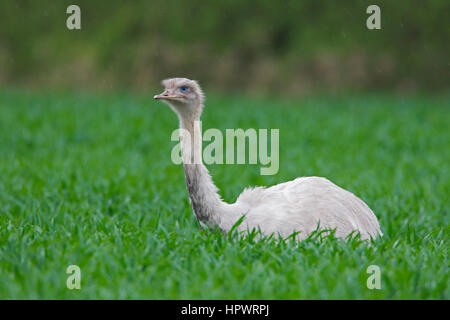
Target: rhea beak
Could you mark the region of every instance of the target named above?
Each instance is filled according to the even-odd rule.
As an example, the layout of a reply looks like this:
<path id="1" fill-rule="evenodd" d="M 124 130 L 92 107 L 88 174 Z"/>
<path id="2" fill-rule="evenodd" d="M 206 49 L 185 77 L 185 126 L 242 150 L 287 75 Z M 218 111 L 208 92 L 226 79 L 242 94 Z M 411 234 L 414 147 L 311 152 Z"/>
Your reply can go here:
<path id="1" fill-rule="evenodd" d="M 163 99 L 168 100 L 179 99 L 179 97 L 174 95 L 170 95 L 167 91 L 165 91 L 162 93 L 154 96 L 154 99 L 157 100 Z"/>
<path id="2" fill-rule="evenodd" d="M 166 96 L 163 94 L 157 94 L 159 95 L 155 95 L 154 98 L 155 100 L 164 99 Z"/>

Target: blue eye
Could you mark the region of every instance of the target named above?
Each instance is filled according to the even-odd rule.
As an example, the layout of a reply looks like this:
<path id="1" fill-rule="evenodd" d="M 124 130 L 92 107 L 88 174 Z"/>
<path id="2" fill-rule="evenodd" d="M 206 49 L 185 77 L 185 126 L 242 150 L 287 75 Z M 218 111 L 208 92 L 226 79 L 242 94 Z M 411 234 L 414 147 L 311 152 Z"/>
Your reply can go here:
<path id="1" fill-rule="evenodd" d="M 181 88 L 180 86 L 180 91 L 184 93 L 188 91 L 188 88 L 186 86 L 182 86 Z"/>

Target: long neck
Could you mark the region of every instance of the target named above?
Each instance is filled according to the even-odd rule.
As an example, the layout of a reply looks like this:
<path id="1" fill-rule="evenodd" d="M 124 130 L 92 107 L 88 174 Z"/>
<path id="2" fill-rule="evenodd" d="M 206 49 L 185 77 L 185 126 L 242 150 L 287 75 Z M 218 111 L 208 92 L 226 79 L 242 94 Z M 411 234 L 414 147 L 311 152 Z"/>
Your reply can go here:
<path id="1" fill-rule="evenodd" d="M 220 225 L 221 217 L 223 213 L 223 208 L 227 205 L 223 202 L 218 194 L 218 189 L 214 184 L 208 170 L 202 163 L 202 139 L 200 122 L 198 116 L 198 120 L 182 118 L 180 120 L 180 137 L 183 163 L 184 167 L 187 188 L 193 209 L 198 221 L 205 223 L 208 227 L 213 228 L 217 225 Z"/>

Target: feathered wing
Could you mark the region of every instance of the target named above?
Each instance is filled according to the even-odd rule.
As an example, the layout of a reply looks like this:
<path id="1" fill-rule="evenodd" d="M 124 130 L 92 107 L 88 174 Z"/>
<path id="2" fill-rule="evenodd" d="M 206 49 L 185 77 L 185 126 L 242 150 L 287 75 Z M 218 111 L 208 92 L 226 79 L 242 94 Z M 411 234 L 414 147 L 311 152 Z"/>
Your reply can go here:
<path id="1" fill-rule="evenodd" d="M 308 234 L 317 229 L 318 223 L 322 229 L 336 229 L 336 236 L 343 238 L 354 231 L 359 231 L 363 239 L 374 238 L 382 234 L 377 219 L 369 207 L 360 199 L 350 192 L 337 186 L 327 179 L 318 177 L 304 177 L 267 188 L 258 187 L 244 190 L 236 202 L 237 207 L 246 212 L 246 217 L 240 230 L 257 228 L 259 227 L 264 234 L 269 235 L 273 233 L 286 237 L 295 232 L 300 232 L 297 238 L 302 239 L 306 238 Z"/>

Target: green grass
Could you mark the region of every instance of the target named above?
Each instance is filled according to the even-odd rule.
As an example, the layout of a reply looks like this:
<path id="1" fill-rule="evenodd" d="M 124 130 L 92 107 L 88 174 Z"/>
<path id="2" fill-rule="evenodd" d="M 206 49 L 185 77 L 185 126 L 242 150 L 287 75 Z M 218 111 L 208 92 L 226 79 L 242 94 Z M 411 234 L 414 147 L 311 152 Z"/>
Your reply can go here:
<path id="1" fill-rule="evenodd" d="M 203 128 L 280 128 L 280 172 L 273 176 L 260 176 L 260 165 L 214 165 L 209 167 L 224 199 L 232 203 L 245 187 L 252 185 L 269 185 L 308 175 L 324 176 L 364 199 L 377 215 L 385 237 L 369 246 L 358 241 L 345 242 L 332 239 L 310 239 L 301 243 L 241 240 L 199 231 L 188 201 L 182 166 L 172 164 L 170 154 L 175 142 L 170 142 L 170 135 L 178 124 L 175 116 L 166 106 L 153 102 L 150 96 L 43 93 L 29 93 L 16 90 L 3 90 L 0 95 L 0 298 L 5 299 L 116 299 L 349 299 L 449 299 L 449 219 L 450 105 L 448 96 L 403 98 L 388 96 L 311 97 L 293 100 L 208 96 Z M 72 264 L 80 266 L 82 275 L 81 290 L 67 290 L 65 269 Z M 373 264 L 381 267 L 382 290 L 368 290 L 366 268 Z"/>

